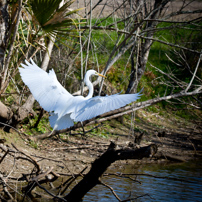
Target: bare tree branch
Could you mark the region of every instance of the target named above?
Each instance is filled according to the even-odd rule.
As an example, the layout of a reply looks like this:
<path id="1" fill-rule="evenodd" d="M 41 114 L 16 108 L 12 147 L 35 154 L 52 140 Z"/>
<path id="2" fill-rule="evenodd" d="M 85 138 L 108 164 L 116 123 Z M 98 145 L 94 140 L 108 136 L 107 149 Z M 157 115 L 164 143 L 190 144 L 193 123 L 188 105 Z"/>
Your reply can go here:
<path id="1" fill-rule="evenodd" d="M 201 53 L 198 60 L 197 64 L 195 68 L 195 70 L 189 84 L 185 90 L 185 92 L 187 92 L 192 84 L 193 81 L 195 77 L 200 63 L 201 59 L 202 53 Z"/>

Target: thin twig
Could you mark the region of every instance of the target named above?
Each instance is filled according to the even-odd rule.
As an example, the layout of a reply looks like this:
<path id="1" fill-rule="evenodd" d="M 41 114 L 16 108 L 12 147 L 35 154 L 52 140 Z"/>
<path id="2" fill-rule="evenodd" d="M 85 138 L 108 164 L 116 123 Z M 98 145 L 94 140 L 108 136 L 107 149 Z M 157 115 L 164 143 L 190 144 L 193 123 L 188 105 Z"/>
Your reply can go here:
<path id="1" fill-rule="evenodd" d="M 33 164 L 34 164 L 37 169 L 37 173 L 39 173 L 41 170 L 40 166 L 36 160 L 34 158 L 27 154 L 22 151 L 21 151 L 12 143 L 10 144 L 20 153 L 24 155 L 30 159 Z"/>
<path id="2" fill-rule="evenodd" d="M 99 185 L 100 184 L 110 189 L 112 193 L 116 198 L 117 200 L 121 202 L 122 201 L 118 196 L 112 187 L 103 182 L 99 181 Z"/>

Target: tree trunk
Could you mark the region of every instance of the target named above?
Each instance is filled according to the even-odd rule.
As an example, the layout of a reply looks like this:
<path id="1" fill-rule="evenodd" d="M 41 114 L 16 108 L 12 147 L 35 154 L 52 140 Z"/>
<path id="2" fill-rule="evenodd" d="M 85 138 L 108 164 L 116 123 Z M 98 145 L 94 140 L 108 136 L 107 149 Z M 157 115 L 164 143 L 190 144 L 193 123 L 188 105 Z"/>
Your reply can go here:
<path id="1" fill-rule="evenodd" d="M 136 61 L 136 66 L 134 69 L 134 58 L 134 54 L 132 54 L 131 59 L 131 72 L 129 84 L 127 89 L 126 93 L 136 93 L 137 87 L 141 78 L 143 75 L 145 71 L 146 65 L 148 60 L 149 54 L 153 41 L 149 40 L 143 40 L 139 38 L 138 40 L 137 38 L 138 44 L 137 42 Z M 152 20 L 154 20 L 155 21 L 150 21 L 145 29 L 150 29 L 156 27 L 158 23 L 154 19 L 158 19 L 161 13 L 162 9 L 167 3 L 167 1 L 164 1 L 164 3 L 161 2 L 164 0 L 155 0 L 155 1 L 153 9 L 154 11 L 150 18 Z M 154 32 L 150 31 L 149 33 L 148 31 L 147 37 L 153 38 Z M 137 32 L 141 31 L 139 30 L 139 28 Z M 140 3 L 142 3 L 141 0 Z"/>
<path id="2" fill-rule="evenodd" d="M 3 69 L 3 65 L 4 57 L 6 48 L 7 40 L 8 30 L 9 24 L 8 26 L 9 19 L 9 15 L 7 11 L 7 5 L 8 7 L 7 0 L 1 0 L 0 3 L 0 31 L 1 29 L 0 34 L 0 85 L 1 83 Z M 1 85 L 0 88 L 1 90 Z"/>
<path id="3" fill-rule="evenodd" d="M 0 87 L 0 94 L 4 92 L 5 92 L 7 85 L 8 85 L 9 69 L 10 62 L 13 55 L 15 41 L 17 34 L 18 30 L 18 26 L 20 21 L 22 10 L 22 0 L 18 0 L 14 7 L 15 12 L 14 19 L 11 20 L 14 21 L 15 19 L 15 22 L 9 31 L 9 33 L 8 34 L 8 30 L 7 31 L 6 33 L 7 43 L 9 43 L 8 49 L 5 45 L 5 47 L 7 52 L 6 57 L 4 54 L 3 74 L 1 75 L 2 77 Z M 8 27 L 8 25 L 7 24 L 7 30 L 8 29 Z M 12 32 L 12 36 L 11 38 L 11 34 Z"/>

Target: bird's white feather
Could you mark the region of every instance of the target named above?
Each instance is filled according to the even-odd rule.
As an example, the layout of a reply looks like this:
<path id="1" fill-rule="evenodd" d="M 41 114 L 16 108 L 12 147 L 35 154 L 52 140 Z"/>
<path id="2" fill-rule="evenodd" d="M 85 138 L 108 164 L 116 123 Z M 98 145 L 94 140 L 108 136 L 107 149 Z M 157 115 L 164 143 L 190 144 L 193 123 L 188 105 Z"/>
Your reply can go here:
<path id="1" fill-rule="evenodd" d="M 26 64 L 21 64 L 21 66 L 25 68 L 19 68 L 20 74 L 24 82 L 29 88 L 35 98 L 43 108 L 47 111 L 53 111 L 56 113 L 60 114 L 64 111 L 64 107 L 67 107 L 68 103 L 69 100 L 73 98 L 73 96 L 67 91 L 65 89 L 58 81 L 55 74 L 54 70 L 49 71 L 49 73 L 46 72 L 40 68 L 31 60 L 31 63 L 25 60 Z"/>
<path id="2" fill-rule="evenodd" d="M 59 119 L 58 118 L 58 114 L 52 113 L 51 112 L 49 119 L 50 124 L 53 129 L 54 127 L 54 130 L 60 130 L 64 129 L 69 128 L 74 125 L 74 123 L 72 119 L 70 118 L 70 114 L 67 114 L 63 116 Z"/>
<path id="3" fill-rule="evenodd" d="M 46 111 L 51 112 L 49 120 L 51 126 L 55 130 L 59 130 L 68 128 L 74 125 L 74 122 L 83 121 L 90 119 L 107 112 L 117 109 L 137 100 L 141 96 L 140 93 L 134 94 L 127 94 L 119 95 L 119 94 L 108 96 L 103 97 L 99 96 L 91 98 L 93 93 L 93 86 L 89 79 L 91 75 L 101 75 L 93 70 L 89 70 L 86 75 L 84 79 L 89 88 L 89 95 L 85 98 L 82 96 L 73 96 L 67 91 L 64 88 L 58 81 L 55 74 L 54 70 L 49 71 L 49 74 L 40 68 L 31 60 L 31 63 L 25 61 L 26 65 L 21 63 L 21 66 L 25 68 L 19 68 L 20 74 L 24 82 L 29 88 L 35 98 L 39 103 Z"/>
<path id="4" fill-rule="evenodd" d="M 117 94 L 109 96 L 102 97 L 100 96 L 94 97 L 86 101 L 81 108 L 77 111 L 73 113 L 72 112 L 71 118 L 73 118 L 75 122 L 88 120 L 97 116 L 113 110 L 117 109 L 126 105 L 130 103 L 135 101 L 141 96 L 140 93 L 135 93 L 137 94 L 123 94 L 121 95 Z"/>

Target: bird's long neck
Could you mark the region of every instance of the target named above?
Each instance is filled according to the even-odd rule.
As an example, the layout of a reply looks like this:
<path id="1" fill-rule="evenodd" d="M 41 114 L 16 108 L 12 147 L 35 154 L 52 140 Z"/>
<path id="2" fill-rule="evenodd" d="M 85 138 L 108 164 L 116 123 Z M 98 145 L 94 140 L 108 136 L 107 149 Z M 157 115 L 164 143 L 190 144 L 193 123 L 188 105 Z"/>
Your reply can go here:
<path id="1" fill-rule="evenodd" d="M 86 78 L 85 79 L 85 83 L 88 87 L 89 88 L 89 92 L 87 96 L 85 98 L 87 99 L 92 98 L 94 90 L 94 89 L 93 85 L 89 79 L 89 77 L 88 77 Z"/>

